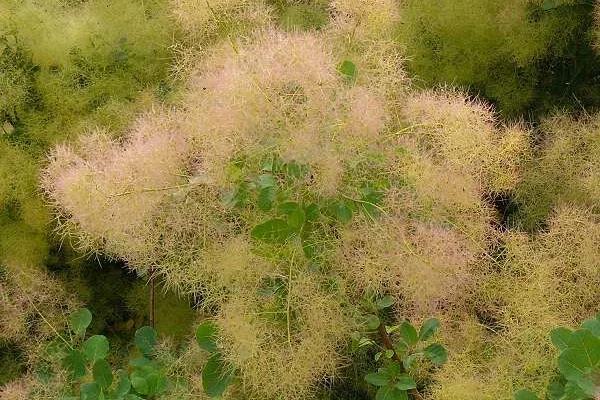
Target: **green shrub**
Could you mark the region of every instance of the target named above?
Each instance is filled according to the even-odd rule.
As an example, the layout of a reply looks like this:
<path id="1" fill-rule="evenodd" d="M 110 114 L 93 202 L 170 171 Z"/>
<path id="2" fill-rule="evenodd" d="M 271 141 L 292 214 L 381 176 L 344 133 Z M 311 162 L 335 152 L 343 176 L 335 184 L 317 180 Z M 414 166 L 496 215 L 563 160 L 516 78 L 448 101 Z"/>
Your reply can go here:
<path id="1" fill-rule="evenodd" d="M 203 298 L 202 307 L 220 331 L 217 343 L 221 361 L 237 370 L 236 378 L 227 393 L 233 397 L 300 399 L 313 396 L 336 372 L 347 353 L 348 332 L 362 323 L 356 314 L 356 302 L 365 292 L 388 293 L 403 302 L 390 319 L 389 327 L 408 317 L 419 323 L 448 303 L 464 307 L 479 278 L 478 263 L 489 243 L 490 221 L 495 218 L 484 200 L 487 191 L 514 187 L 519 175 L 519 155 L 526 149 L 528 133 L 525 128 L 496 126 L 492 110 L 482 102 L 471 102 L 459 91 L 415 93 L 396 99 L 403 72 L 390 70 L 390 59 L 373 63 L 365 46 L 370 42 L 384 50 L 391 39 L 371 24 L 396 15 L 389 10 L 373 9 L 362 26 L 351 56 L 326 40 L 327 30 L 287 34 L 275 29 L 259 33 L 250 41 L 219 43 L 193 73 L 180 110 L 157 109 L 141 118 L 118 144 L 100 131 L 81 137 L 80 143 L 55 148 L 43 177 L 43 186 L 55 206 L 64 235 L 79 241 L 81 249 L 122 259 L 141 276 L 152 272 L 164 279 L 166 287 Z M 344 22 L 372 3 L 336 2 Z"/>

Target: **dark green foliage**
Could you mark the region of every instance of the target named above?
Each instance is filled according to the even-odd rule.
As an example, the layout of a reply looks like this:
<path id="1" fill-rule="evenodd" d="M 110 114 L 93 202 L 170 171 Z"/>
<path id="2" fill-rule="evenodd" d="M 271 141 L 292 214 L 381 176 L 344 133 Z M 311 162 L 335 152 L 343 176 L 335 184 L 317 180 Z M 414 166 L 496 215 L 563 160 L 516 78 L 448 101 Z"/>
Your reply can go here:
<path id="1" fill-rule="evenodd" d="M 344 60 L 338 67 L 338 71 L 344 78 L 350 84 L 355 82 L 358 74 L 358 70 L 353 62 L 348 60 Z"/>
<path id="2" fill-rule="evenodd" d="M 207 351 L 211 353 L 216 353 L 217 349 L 216 341 L 218 333 L 218 329 L 216 325 L 210 322 L 203 322 L 197 327 L 195 336 L 198 344 L 202 349 Z"/>
<path id="3" fill-rule="evenodd" d="M 400 31 L 401 43 L 407 47 L 410 71 L 427 85 L 450 84 L 464 87 L 494 102 L 504 116 L 515 116 L 530 111 L 538 114 L 563 105 L 580 108 L 579 100 L 588 105 L 598 104 L 600 89 L 596 77 L 600 61 L 591 48 L 588 31 L 592 25 L 592 1 L 579 1 L 533 2 L 514 0 L 500 2 L 489 0 L 454 1 L 450 0 L 408 0 L 403 3 L 403 21 Z"/>
<path id="4" fill-rule="evenodd" d="M 588 117 L 576 119 L 571 115 L 559 115 L 546 119 L 540 127 L 540 139 L 536 150 L 537 154 L 524 165 L 523 178 L 515 190 L 514 203 L 518 206 L 509 219 L 510 224 L 529 231 L 534 231 L 544 228 L 549 215 L 558 208 L 567 204 L 575 204 L 581 207 L 597 211 L 598 202 L 593 190 L 594 185 L 585 184 L 586 176 L 597 174 L 590 170 L 590 166 L 597 165 L 600 158 L 600 127 L 596 118 Z"/>
<path id="5" fill-rule="evenodd" d="M 192 306 L 192 300 L 187 296 L 178 294 L 164 288 L 162 284 L 157 283 L 155 289 L 155 328 L 159 336 L 164 337 L 170 337 L 178 342 L 182 341 L 190 334 L 192 325 L 195 318 L 195 311 Z M 150 300 L 150 289 L 144 280 L 138 279 L 133 285 L 130 291 L 126 294 L 125 299 L 128 312 L 123 312 L 121 321 L 117 322 L 116 328 L 121 328 L 129 332 L 131 327 L 140 325 L 145 323 L 149 320 Z"/>
<path id="6" fill-rule="evenodd" d="M 79 394 L 79 398 L 94 400 L 101 398 L 122 399 L 153 399 L 168 391 L 173 384 L 165 374 L 165 370 L 161 364 L 153 358 L 157 335 L 153 328 L 146 326 L 139 329 L 135 332 L 134 344 L 142 356 L 128 361 L 127 369 L 118 369 L 115 373 L 109 361 L 110 343 L 104 335 L 93 335 L 81 344 L 85 329 L 91 322 L 89 309 L 79 309 L 70 316 L 71 328 L 76 335 L 69 344 L 63 336 L 63 343 L 59 346 L 63 348 L 62 366 L 70 372 L 73 383 L 73 394 Z M 86 382 L 77 386 L 79 381 Z"/>
<path id="7" fill-rule="evenodd" d="M 11 35 L 0 35 L 0 124 L 10 123 L 12 127 L 15 124 L 19 116 L 23 113 L 27 106 L 31 105 L 35 100 L 34 81 L 33 75 L 36 69 L 22 44 L 18 42 L 15 36 Z M 7 129 L 5 126 L 0 133 L 8 134 Z"/>
<path id="8" fill-rule="evenodd" d="M 134 341 L 137 348 L 147 357 L 151 356 L 153 351 L 154 346 L 156 345 L 157 335 L 154 329 L 150 327 L 146 326 L 138 329 L 135 334 Z"/>
<path id="9" fill-rule="evenodd" d="M 328 198 L 311 191 L 311 170 L 309 166 L 292 161 L 285 162 L 276 154 L 267 154 L 260 161 L 238 160 L 231 163 L 228 168 L 228 174 L 233 183 L 232 187 L 222 193 L 220 202 L 237 218 L 250 218 L 247 223 L 250 224 L 250 236 L 257 244 L 276 247 L 298 239 L 304 255 L 311 263 L 311 268 L 321 269 L 326 267 L 323 263 L 323 256 L 327 249 L 326 243 L 332 240 L 337 229 L 351 221 L 354 216 L 361 212 L 374 222 L 383 211 L 381 207 L 385 186 L 359 182 L 355 189 L 357 182 L 351 182 L 350 190 L 360 195 L 353 197 L 342 195 L 335 198 Z"/>
<path id="10" fill-rule="evenodd" d="M 404 400 L 409 398 L 409 394 L 417 389 L 416 376 L 423 376 L 421 370 L 425 371 L 430 367 L 443 364 L 447 361 L 447 351 L 440 343 L 426 343 L 436 333 L 440 323 L 438 319 L 430 319 L 424 322 L 419 331 L 409 321 L 403 321 L 400 325 L 388 326 L 380 321 L 386 318 L 385 310 L 395 304 L 395 299 L 391 296 L 387 295 L 375 300 L 370 295 L 364 298 L 364 310 L 375 313 L 366 315 L 362 325 L 369 331 L 366 336 L 357 331 L 352 334 L 352 348 L 354 352 L 376 347 L 378 351 L 374 354 L 374 361 L 383 365 L 377 371 L 368 373 L 364 376 L 364 380 L 371 385 L 377 387 L 376 400 Z"/>
<path id="11" fill-rule="evenodd" d="M 218 352 L 209 358 L 209 359 L 205 365 L 202 374 L 202 383 L 205 393 L 210 397 L 220 397 L 230 385 L 235 375 L 231 368 L 226 365 Z"/>
<path id="12" fill-rule="evenodd" d="M 8 342 L 0 342 L 0 386 L 18 377 L 25 372 L 25 359 L 21 349 L 15 344 Z"/>
<path id="13" fill-rule="evenodd" d="M 86 329 L 90 324 L 92 320 L 92 316 L 91 312 L 87 309 L 81 309 L 72 313 L 70 316 L 69 322 L 72 329 L 75 334 L 80 335 L 85 334 Z"/>

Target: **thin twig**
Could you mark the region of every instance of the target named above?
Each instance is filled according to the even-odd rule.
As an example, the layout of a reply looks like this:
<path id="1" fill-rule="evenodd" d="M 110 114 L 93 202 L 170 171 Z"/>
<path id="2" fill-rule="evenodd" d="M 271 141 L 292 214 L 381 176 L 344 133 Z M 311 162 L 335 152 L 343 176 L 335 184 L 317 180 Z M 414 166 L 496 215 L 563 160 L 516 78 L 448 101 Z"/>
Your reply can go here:
<path id="1" fill-rule="evenodd" d="M 106 196 L 109 198 L 118 197 L 127 195 L 144 193 L 151 192 L 166 191 L 168 190 L 179 189 L 183 188 L 197 185 L 197 183 L 186 183 L 188 184 L 184 184 L 166 187 L 156 188 L 144 188 L 139 191 L 127 191 L 110 195 Z"/>
<path id="2" fill-rule="evenodd" d="M 43 321 L 47 324 L 56 335 L 67 345 L 70 350 L 73 350 L 73 347 L 56 329 L 44 316 L 42 313 L 28 295 L 24 292 L 23 291 L 23 295 L 39 315 Z"/>
<path id="3" fill-rule="evenodd" d="M 435 126 L 444 126 L 440 123 L 420 123 L 422 124 L 418 124 L 412 125 L 401 129 L 391 134 L 394 135 L 401 135 L 407 133 L 411 130 L 418 127 Z"/>

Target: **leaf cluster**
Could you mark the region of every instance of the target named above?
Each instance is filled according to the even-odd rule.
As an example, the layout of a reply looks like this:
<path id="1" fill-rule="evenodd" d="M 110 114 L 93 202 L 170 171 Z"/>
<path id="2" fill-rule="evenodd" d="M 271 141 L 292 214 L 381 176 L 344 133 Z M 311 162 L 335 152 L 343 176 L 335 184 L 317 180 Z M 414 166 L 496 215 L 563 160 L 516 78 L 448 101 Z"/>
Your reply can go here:
<path id="1" fill-rule="evenodd" d="M 361 198 L 352 198 L 341 196 L 334 198 L 327 198 L 316 195 L 310 192 L 311 171 L 310 166 L 292 161 L 285 162 L 276 154 L 271 154 L 262 161 L 258 172 L 253 171 L 242 161 L 231 163 L 228 172 L 235 180 L 235 186 L 222 194 L 221 200 L 223 205 L 234 212 L 243 210 L 256 212 L 260 215 L 267 215 L 269 219 L 259 217 L 262 221 L 252 227 L 250 234 L 256 241 L 274 245 L 285 243 L 295 237 L 300 238 L 304 255 L 311 261 L 317 260 L 319 252 L 319 238 L 325 236 L 329 230 L 325 228 L 349 223 L 355 214 L 361 212 L 373 220 L 381 214 L 383 195 L 382 188 L 366 183 L 359 190 Z"/>
<path id="2" fill-rule="evenodd" d="M 375 354 L 374 359 L 382 365 L 376 372 L 372 372 L 365 375 L 365 381 L 377 387 L 376 400 L 407 400 L 411 391 L 417 391 L 417 383 L 414 378 L 428 363 L 438 366 L 444 364 L 447 360 L 447 351 L 444 346 L 438 343 L 430 343 L 430 339 L 436 334 L 440 324 L 439 320 L 434 318 L 424 322 L 418 331 L 415 326 L 408 321 L 404 321 L 400 324 L 391 326 L 384 325 L 377 314 L 395 304 L 395 300 L 391 295 L 386 295 L 371 304 L 376 313 L 365 316 L 364 325 L 370 332 L 376 331 L 382 345 L 378 344 L 376 339 L 362 336 L 358 331 L 352 334 L 353 343 L 352 344 L 355 349 L 374 346 L 380 350 Z"/>
<path id="3" fill-rule="evenodd" d="M 85 340 L 85 333 L 92 320 L 92 313 L 87 309 L 83 308 L 76 311 L 70 315 L 70 328 L 73 334 L 71 343 L 67 343 L 66 353 L 62 360 L 63 367 L 70 372 L 73 383 L 80 382 L 79 386 L 73 389 L 74 396 L 68 396 L 63 400 L 125 400 L 154 399 L 167 392 L 172 384 L 164 372 L 162 365 L 153 358 L 154 349 L 157 343 L 157 335 L 154 329 L 148 326 L 141 327 L 135 332 L 134 343 L 141 356 L 130 360 L 126 368 L 122 368 L 115 371 L 107 359 L 109 358 L 110 346 L 108 339 L 103 335 L 93 335 Z"/>
<path id="4" fill-rule="evenodd" d="M 584 321 L 579 329 L 572 331 L 567 328 L 561 327 L 552 330 L 550 335 L 553 345 L 559 350 L 558 363 L 558 369 L 560 373 L 560 377 L 549 384 L 544 399 L 549 400 L 594 400 L 600 393 L 600 312 L 594 318 Z M 523 389 L 515 393 L 514 400 L 537 400 L 540 398 L 533 392 Z"/>

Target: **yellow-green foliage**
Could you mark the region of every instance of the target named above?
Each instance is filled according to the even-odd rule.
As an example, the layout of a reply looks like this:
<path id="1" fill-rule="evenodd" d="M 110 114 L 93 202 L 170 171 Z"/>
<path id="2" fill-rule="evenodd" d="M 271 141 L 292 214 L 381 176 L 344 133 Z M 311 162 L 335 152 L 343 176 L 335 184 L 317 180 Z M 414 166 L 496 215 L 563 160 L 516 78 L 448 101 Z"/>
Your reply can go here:
<path id="1" fill-rule="evenodd" d="M 77 3 L 54 0 L 43 2 L 6 0 L 2 7 L 4 21 L 3 40 L 11 43 L 30 59 L 30 64 L 15 66 L 21 68 L 9 78 L 13 93 L 23 73 L 32 84 L 29 107 L 19 106 L 19 120 L 26 143 L 43 147 L 61 138 L 73 136 L 87 126 L 100 125 L 116 129 L 129 121 L 127 111 L 139 96 L 140 91 L 150 87 L 157 95 L 162 95 L 168 86 L 166 75 L 170 55 L 169 46 L 173 40 L 173 29 L 165 3 L 160 1 L 110 1 L 97 0 Z M 15 101 L 13 108 L 21 103 Z M 20 100 L 16 97 L 8 101 Z"/>
<path id="2" fill-rule="evenodd" d="M 290 31 L 299 31 L 323 28 L 329 22 L 328 1 L 324 0 L 313 0 L 309 1 L 297 0 L 270 0 L 269 3 L 273 3 L 279 13 L 279 25 L 284 29 Z"/>
<path id="3" fill-rule="evenodd" d="M 234 51 L 226 44 L 215 49 L 210 59 L 201 66 L 190 83 L 185 109 L 172 118 L 165 112 L 143 118 L 122 145 L 113 145 L 100 134 L 84 137 L 77 152 L 65 147 L 56 150 L 44 180 L 46 189 L 62 211 L 66 224 L 74 228 L 87 247 L 126 259 L 131 267 L 141 272 L 153 264 L 158 274 L 164 275 L 167 285 L 202 294 L 207 302 L 222 305 L 217 320 L 223 329 L 223 339 L 230 349 L 246 348 L 254 343 L 243 336 L 247 332 L 255 336 L 254 349 L 227 352 L 226 357 L 240 367 L 246 392 L 272 397 L 284 390 L 290 398 L 305 396 L 319 379 L 334 374 L 340 355 L 335 352 L 347 329 L 344 315 L 318 284 L 320 278 L 306 276 L 306 265 L 295 244 L 283 252 L 281 261 L 270 260 L 255 254 L 254 244 L 248 242 L 248 230 L 262 218 L 254 213 L 241 215 L 245 221 L 242 226 L 227 220 L 229 212 L 220 204 L 219 193 L 233 183 L 225 172 L 234 159 L 243 156 L 253 160 L 275 151 L 283 158 L 309 164 L 314 168 L 313 186 L 305 189 L 316 194 L 335 194 L 343 183 L 344 163 L 356 156 L 353 146 L 368 146 L 364 139 L 378 135 L 386 123 L 385 108 L 366 87 L 361 89 L 348 86 L 336 71 L 337 61 L 320 37 L 304 34 L 287 35 L 277 32 L 270 32 L 258 38 L 255 44 Z M 283 276 L 287 286 L 286 307 L 256 295 L 266 280 Z M 268 318 L 271 312 L 280 314 L 286 310 L 295 317 L 282 326 L 279 318 Z M 368 118 L 358 98 L 368 100 L 365 104 L 378 112 L 376 118 Z M 367 129 L 357 130 L 353 121 L 361 122 Z M 247 329 L 235 328 L 245 320 L 249 324 Z M 278 383 L 270 379 L 274 373 L 282 378 Z M 319 156 L 319 150 L 331 157 Z"/>
<path id="4" fill-rule="evenodd" d="M 66 322 L 63 312 L 68 313 L 77 303 L 72 293 L 68 293 L 63 283 L 48 273 L 44 265 L 48 260 L 49 247 L 48 234 L 51 219 L 38 188 L 39 160 L 49 144 L 78 134 L 86 129 L 100 125 L 114 132 L 131 121 L 133 114 L 159 97 L 166 98 L 169 87 L 166 77 L 170 54 L 168 47 L 173 39 L 173 28 L 165 2 L 155 1 L 6 1 L 0 2 L 0 276 L 0 295 L 3 301 L 0 311 L 0 341 L 9 341 L 22 348 L 27 355 L 28 366 L 32 371 L 44 349 L 35 345 L 55 336 L 54 329 L 63 330 Z M 58 388 L 52 384 L 43 385 L 31 374 L 14 387 L 27 387 L 31 398 L 56 399 Z M 0 397 L 10 396 L 3 392 Z"/>
<path id="5" fill-rule="evenodd" d="M 527 152 L 528 131 L 520 127 L 501 129 L 495 128 L 493 115 L 489 107 L 479 102 L 470 102 L 459 92 L 426 92 L 409 96 L 402 106 L 403 127 L 393 134 L 398 136 L 397 143 L 403 146 L 390 155 L 388 173 L 401 179 L 404 185 L 389 191 L 385 208 L 391 211 L 377 224 L 357 220 L 356 225 L 345 231 L 342 240 L 340 267 L 363 288 L 394 292 L 405 298 L 405 313 L 413 312 L 417 318 L 453 307 L 457 303 L 460 308 L 468 299 L 469 294 L 482 278 L 480 271 L 481 262 L 486 260 L 491 232 L 490 223 L 495 219 L 492 211 L 485 201 L 486 194 L 496 191 L 509 190 L 518 182 L 520 168 L 517 161 Z"/>
<path id="6" fill-rule="evenodd" d="M 15 273 L 22 270 L 34 270 L 44 263 L 47 253 L 47 225 L 50 220 L 50 216 L 41 199 L 37 196 L 36 167 L 33 159 L 22 150 L 0 142 L 0 264 L 10 272 Z"/>
<path id="7" fill-rule="evenodd" d="M 402 3 L 401 45 L 406 46 L 409 67 L 419 79 L 428 84 L 449 83 L 472 89 L 497 102 L 501 110 L 508 115 L 523 111 L 534 99 L 538 74 L 536 61 L 549 54 L 559 56 L 580 23 L 578 14 L 561 5 L 569 5 L 571 1 L 552 2 L 550 7 L 541 0 L 509 0 L 505 1 L 483 0 L 454 1 L 450 0 L 409 0 Z"/>
<path id="8" fill-rule="evenodd" d="M 196 0 L 171 0 L 171 10 L 179 24 L 183 27 L 184 31 L 195 40 L 213 40 L 217 38 L 232 37 L 245 33 L 252 29 L 268 24 L 272 18 L 271 14 L 272 10 L 261 0 L 212 0 L 208 1 Z"/>
<path id="9" fill-rule="evenodd" d="M 359 39 L 367 39 L 384 38 L 387 34 L 388 40 L 395 30 L 395 26 L 400 19 L 400 11 L 397 3 L 390 0 L 332 0 L 329 5 L 337 15 L 333 25 L 343 25 L 350 24 L 354 25 L 353 30 L 353 35 Z"/>
<path id="10" fill-rule="evenodd" d="M 26 68 L 29 61 L 18 46 L 14 36 L 4 35 L 0 32 L 0 120 L 3 124 L 9 120 L 15 120 L 19 114 L 23 112 L 30 98 L 31 84 L 31 79 L 23 69 Z M 0 133 L 7 133 L 5 127 Z"/>
<path id="11" fill-rule="evenodd" d="M 596 115 L 585 117 L 578 121 L 567 115 L 558 114 L 543 121 L 540 128 L 543 133 L 543 138 L 538 150 L 539 155 L 526 165 L 523 183 L 516 190 L 516 201 L 519 205 L 518 220 L 526 229 L 533 230 L 542 226 L 553 207 L 568 204 L 573 204 L 591 209 L 597 213 L 600 201 L 600 116 Z"/>

